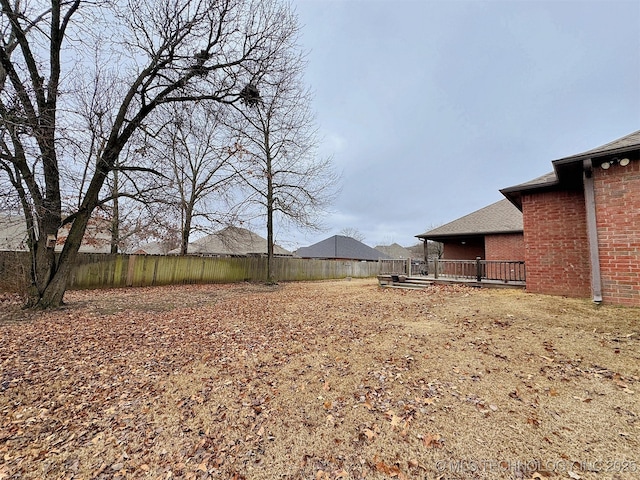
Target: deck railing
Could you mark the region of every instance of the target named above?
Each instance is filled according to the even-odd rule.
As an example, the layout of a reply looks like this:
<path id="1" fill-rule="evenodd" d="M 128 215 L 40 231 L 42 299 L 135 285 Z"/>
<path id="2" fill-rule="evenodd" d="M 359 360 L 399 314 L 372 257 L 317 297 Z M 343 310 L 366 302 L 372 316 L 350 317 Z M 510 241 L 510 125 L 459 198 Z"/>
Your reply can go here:
<path id="1" fill-rule="evenodd" d="M 478 258 L 474 260 L 455 260 L 431 259 L 427 262 L 403 259 L 395 260 L 380 260 L 380 274 L 385 275 L 428 276 L 434 278 L 483 281 L 498 281 L 508 283 L 524 283 L 526 279 L 525 261 L 503 261 L 483 260 Z"/>
<path id="2" fill-rule="evenodd" d="M 508 282 L 517 282 L 524 283 L 526 279 L 525 261 L 499 261 L 483 260 L 478 258 L 475 260 L 453 260 L 433 259 L 428 262 L 428 267 L 427 274 L 436 278 L 465 279 L 474 279 L 479 282 L 484 280 Z"/>
<path id="3" fill-rule="evenodd" d="M 411 264 L 410 260 L 406 259 L 379 259 L 380 269 L 379 274 L 403 274 L 408 276 L 412 274 Z"/>

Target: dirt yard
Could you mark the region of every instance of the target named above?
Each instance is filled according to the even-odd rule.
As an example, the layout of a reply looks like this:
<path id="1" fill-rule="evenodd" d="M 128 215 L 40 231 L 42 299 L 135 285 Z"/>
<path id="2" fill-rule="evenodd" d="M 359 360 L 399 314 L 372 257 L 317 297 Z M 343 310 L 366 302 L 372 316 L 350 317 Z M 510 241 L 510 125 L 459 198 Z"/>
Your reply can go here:
<path id="1" fill-rule="evenodd" d="M 104 479 L 108 478 L 197 479 L 545 479 L 627 479 L 640 478 L 640 309 L 596 306 L 589 301 L 527 294 L 517 290 L 484 290 L 461 287 L 433 287 L 419 291 L 379 288 L 374 279 L 271 285 L 243 284 L 68 292 L 64 309 L 46 313 L 23 313 L 16 298 L 0 295 L 0 479 Z"/>

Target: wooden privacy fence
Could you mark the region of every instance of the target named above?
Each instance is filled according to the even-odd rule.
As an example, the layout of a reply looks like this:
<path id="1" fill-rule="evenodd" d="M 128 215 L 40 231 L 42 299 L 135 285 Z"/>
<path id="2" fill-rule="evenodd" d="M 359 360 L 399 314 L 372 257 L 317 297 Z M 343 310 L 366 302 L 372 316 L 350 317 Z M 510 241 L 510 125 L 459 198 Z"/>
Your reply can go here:
<path id="1" fill-rule="evenodd" d="M 79 254 L 68 284 L 69 289 L 107 288 L 196 283 L 228 283 L 246 281 L 267 281 L 267 257 L 216 257 L 104 254 Z M 331 279 L 350 277 L 363 278 L 379 275 L 380 266 L 378 262 L 366 262 L 355 260 L 324 260 L 283 257 L 275 257 L 272 264 L 273 276 L 278 281 L 297 281 Z M 0 252 L 0 279 L 14 278 L 28 275 L 30 256 L 28 252 Z"/>

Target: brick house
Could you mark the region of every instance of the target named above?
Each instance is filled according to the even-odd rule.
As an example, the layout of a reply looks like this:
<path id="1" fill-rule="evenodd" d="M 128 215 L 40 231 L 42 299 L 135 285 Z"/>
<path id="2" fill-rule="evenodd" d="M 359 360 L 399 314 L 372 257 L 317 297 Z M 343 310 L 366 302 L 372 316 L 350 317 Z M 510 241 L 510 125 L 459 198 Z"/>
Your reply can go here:
<path id="1" fill-rule="evenodd" d="M 478 257 L 484 260 L 501 260 L 524 261 L 525 257 L 523 233 L 523 219 L 521 211 L 508 200 L 504 199 L 446 224 L 416 236 L 424 241 L 430 240 L 442 243 L 443 247 L 442 259 L 451 260 L 474 260 Z"/>
<path id="2" fill-rule="evenodd" d="M 528 182 L 500 190 L 523 214 L 525 260 L 527 271 L 526 287 L 528 292 L 591 298 L 596 302 L 606 302 L 619 305 L 640 306 L 640 130 L 617 140 L 585 152 L 553 161 L 553 172 Z"/>

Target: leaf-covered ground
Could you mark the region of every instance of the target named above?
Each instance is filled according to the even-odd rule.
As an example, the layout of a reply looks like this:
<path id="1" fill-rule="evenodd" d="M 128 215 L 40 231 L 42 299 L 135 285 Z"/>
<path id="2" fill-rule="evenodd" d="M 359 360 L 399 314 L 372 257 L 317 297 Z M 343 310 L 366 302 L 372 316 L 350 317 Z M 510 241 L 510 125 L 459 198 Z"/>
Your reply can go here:
<path id="1" fill-rule="evenodd" d="M 50 313 L 23 313 L 16 298 L 0 295 L 0 479 L 116 478 L 251 479 L 455 479 L 538 478 L 631 479 L 640 477 L 640 309 L 595 306 L 590 301 L 533 295 L 516 290 L 483 290 L 460 287 L 433 287 L 418 291 L 380 288 L 373 279 L 264 286 L 243 284 L 67 292 L 65 308 Z"/>

